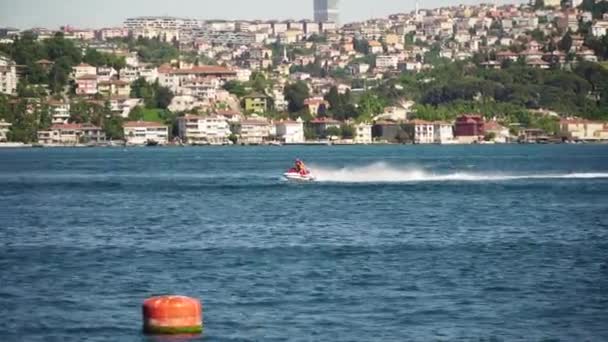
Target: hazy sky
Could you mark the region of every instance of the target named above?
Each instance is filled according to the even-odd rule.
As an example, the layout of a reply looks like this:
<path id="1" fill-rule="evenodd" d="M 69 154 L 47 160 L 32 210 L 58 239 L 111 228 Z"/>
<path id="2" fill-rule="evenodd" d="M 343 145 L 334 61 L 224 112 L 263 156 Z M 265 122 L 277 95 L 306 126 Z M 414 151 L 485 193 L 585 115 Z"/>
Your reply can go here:
<path id="1" fill-rule="evenodd" d="M 297 19 L 312 18 L 313 13 L 312 8 L 313 0 L 150 0 L 0 0 L 0 26 L 10 26 L 20 28 L 42 27 L 53 28 L 68 24 L 82 28 L 95 28 L 119 25 L 128 17 L 146 15 L 166 15 L 205 19 Z M 341 0 L 341 22 L 384 16 L 388 14 L 413 10 L 416 0 Z M 420 0 L 421 7 L 425 8 L 466 3 L 477 3 L 482 1 L 468 0 Z"/>

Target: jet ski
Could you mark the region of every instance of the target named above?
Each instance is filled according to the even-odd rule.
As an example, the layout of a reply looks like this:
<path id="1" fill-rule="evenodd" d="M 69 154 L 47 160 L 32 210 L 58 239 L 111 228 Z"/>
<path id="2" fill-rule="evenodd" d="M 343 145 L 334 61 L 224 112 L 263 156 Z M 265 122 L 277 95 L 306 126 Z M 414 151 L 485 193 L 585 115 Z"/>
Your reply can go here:
<path id="1" fill-rule="evenodd" d="M 283 174 L 284 178 L 288 180 L 288 181 L 305 182 L 312 182 L 316 180 L 316 177 L 311 173 L 309 171 L 305 173 L 301 173 L 294 169 L 290 169 L 285 173 Z"/>

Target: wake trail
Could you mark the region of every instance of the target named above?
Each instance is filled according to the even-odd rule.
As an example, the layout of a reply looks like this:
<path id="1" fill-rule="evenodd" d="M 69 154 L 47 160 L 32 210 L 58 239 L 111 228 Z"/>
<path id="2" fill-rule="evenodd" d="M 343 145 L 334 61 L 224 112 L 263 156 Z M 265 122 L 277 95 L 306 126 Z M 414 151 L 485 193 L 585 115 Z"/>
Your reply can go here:
<path id="1" fill-rule="evenodd" d="M 389 165 L 385 163 L 376 163 L 370 165 L 351 169 L 343 168 L 342 169 L 311 165 L 311 168 L 319 182 L 354 183 L 396 183 L 419 182 L 496 182 L 518 180 L 527 180 L 574 179 L 608 179 L 608 173 L 599 172 L 589 173 L 580 172 L 574 173 L 519 174 L 494 172 L 466 172 L 436 173 L 417 168 L 401 168 Z"/>

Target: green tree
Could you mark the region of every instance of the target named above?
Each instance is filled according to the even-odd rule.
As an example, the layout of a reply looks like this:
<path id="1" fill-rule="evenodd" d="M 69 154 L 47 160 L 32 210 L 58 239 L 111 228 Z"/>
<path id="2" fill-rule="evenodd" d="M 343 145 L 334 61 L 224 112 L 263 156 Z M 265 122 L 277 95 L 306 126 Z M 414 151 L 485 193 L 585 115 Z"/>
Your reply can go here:
<path id="1" fill-rule="evenodd" d="M 559 49 L 567 53 L 568 52 L 570 52 L 573 42 L 572 37 L 570 31 L 568 31 L 561 40 L 558 44 Z"/>
<path id="2" fill-rule="evenodd" d="M 371 121 L 372 117 L 383 112 L 385 105 L 381 99 L 375 95 L 367 91 L 360 99 L 358 103 L 358 118 L 361 120 Z"/>
<path id="3" fill-rule="evenodd" d="M 307 84 L 301 81 L 296 82 L 285 86 L 284 93 L 285 97 L 288 102 L 288 110 L 293 113 L 302 111 L 304 108 L 304 101 L 310 96 L 309 91 Z"/>

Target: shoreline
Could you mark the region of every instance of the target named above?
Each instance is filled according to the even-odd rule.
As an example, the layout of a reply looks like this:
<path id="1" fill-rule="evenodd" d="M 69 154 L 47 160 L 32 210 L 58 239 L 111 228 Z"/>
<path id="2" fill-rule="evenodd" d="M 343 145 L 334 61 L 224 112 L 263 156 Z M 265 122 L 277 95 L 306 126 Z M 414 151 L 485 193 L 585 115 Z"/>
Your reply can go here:
<path id="1" fill-rule="evenodd" d="M 462 144 L 416 144 L 410 143 L 406 144 L 394 143 L 380 143 L 362 144 L 340 143 L 321 143 L 317 142 L 309 143 L 296 143 L 279 145 L 261 144 L 237 144 L 215 145 L 182 145 L 142 146 L 131 145 L 127 146 L 119 145 L 107 146 L 109 145 L 45 145 L 14 143 L 0 143 L 0 150 L 19 149 L 93 149 L 105 148 L 112 149 L 151 149 L 184 148 L 207 148 L 230 147 L 236 148 L 259 147 L 267 147 L 276 149 L 290 147 L 351 147 L 355 146 L 360 147 L 383 146 L 438 146 L 442 147 L 451 146 L 497 146 L 532 145 L 608 145 L 608 141 L 597 141 L 599 142 L 561 143 L 506 143 Z"/>

